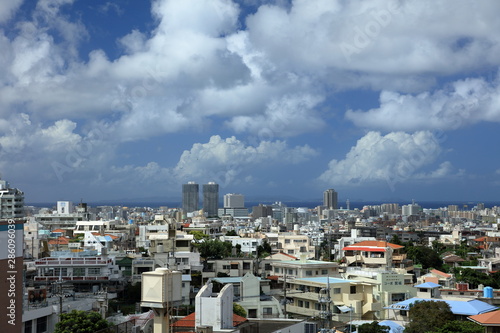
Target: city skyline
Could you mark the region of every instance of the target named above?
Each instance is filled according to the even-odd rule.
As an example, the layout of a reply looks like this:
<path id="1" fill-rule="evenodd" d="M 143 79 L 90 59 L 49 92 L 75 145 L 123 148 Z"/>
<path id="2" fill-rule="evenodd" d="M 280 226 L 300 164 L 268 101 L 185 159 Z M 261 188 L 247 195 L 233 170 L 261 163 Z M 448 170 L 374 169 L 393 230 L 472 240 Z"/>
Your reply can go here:
<path id="1" fill-rule="evenodd" d="M 199 184 L 218 183 L 220 193 L 241 193 L 247 197 L 283 197 L 301 200 L 319 200 L 326 189 L 334 188 L 341 200 L 361 201 L 497 201 L 500 184 L 500 166 L 496 143 L 500 138 L 500 81 L 499 76 L 500 24 L 493 13 L 500 12 L 498 1 L 464 2 L 399 1 L 241 0 L 130 1 L 16 0 L 0 4 L 0 103 L 0 177 L 25 193 L 25 202 L 137 200 L 159 198 L 182 200 L 181 186 L 191 180 Z"/>

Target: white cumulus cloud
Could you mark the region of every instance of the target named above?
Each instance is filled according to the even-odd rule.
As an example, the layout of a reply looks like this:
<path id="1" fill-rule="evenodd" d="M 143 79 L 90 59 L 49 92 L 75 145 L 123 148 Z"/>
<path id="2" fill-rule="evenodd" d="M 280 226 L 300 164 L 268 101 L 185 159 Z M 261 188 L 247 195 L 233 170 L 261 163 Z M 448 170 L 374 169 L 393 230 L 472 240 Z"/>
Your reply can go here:
<path id="1" fill-rule="evenodd" d="M 400 132 L 393 132 L 383 136 L 378 132 L 369 132 L 355 144 L 342 160 L 331 160 L 328 165 L 328 169 L 321 174 L 319 180 L 326 183 L 348 185 L 384 181 L 393 184 L 411 179 L 420 169 L 433 163 L 439 155 L 441 151 L 439 143 L 432 133 L 424 131 L 411 134 Z"/>
<path id="2" fill-rule="evenodd" d="M 498 79 L 491 84 L 482 78 L 458 80 L 452 83 L 446 88 L 430 93 L 426 92 L 415 95 L 409 94 L 401 94 L 396 92 L 384 91 L 380 94 L 380 107 L 366 111 L 358 111 L 349 110 L 345 113 L 346 118 L 358 126 L 367 128 L 391 131 L 400 130 L 406 131 L 425 130 L 450 130 L 472 125 L 481 121 L 494 122 L 500 122 L 500 87 Z"/>

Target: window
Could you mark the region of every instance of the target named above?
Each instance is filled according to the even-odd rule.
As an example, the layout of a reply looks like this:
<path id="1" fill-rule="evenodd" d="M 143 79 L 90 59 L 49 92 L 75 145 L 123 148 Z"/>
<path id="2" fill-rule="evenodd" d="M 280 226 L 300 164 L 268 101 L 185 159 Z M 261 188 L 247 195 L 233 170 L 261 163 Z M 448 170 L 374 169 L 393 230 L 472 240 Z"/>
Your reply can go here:
<path id="1" fill-rule="evenodd" d="M 322 275 L 327 275 L 328 274 L 328 270 L 327 269 L 323 269 L 321 272 Z"/>
<path id="2" fill-rule="evenodd" d="M 250 264 L 251 263 L 245 262 L 243 264 L 243 269 L 245 270 L 249 270 L 251 269 Z"/>
<path id="3" fill-rule="evenodd" d="M 354 285 L 355 286 L 350 286 L 350 294 L 356 294 L 356 286 Z"/>
<path id="4" fill-rule="evenodd" d="M 290 244 L 290 239 L 285 239 L 285 244 Z"/>
<path id="5" fill-rule="evenodd" d="M 304 307 L 307 308 L 311 307 L 310 306 L 310 302 L 309 301 L 305 301 L 304 303 Z"/>
<path id="6" fill-rule="evenodd" d="M 47 331 L 47 317 L 45 316 L 46 317 L 41 317 L 37 319 L 37 326 L 36 333 L 43 333 Z"/>
<path id="7" fill-rule="evenodd" d="M 228 270 L 232 267 L 229 265 L 222 265 L 222 269 L 224 270 Z"/>
<path id="8" fill-rule="evenodd" d="M 336 294 L 340 294 L 341 292 L 341 288 L 333 288 L 333 293 Z"/>
<path id="9" fill-rule="evenodd" d="M 25 326 L 24 333 L 32 333 L 32 320 L 30 320 L 25 322 Z"/>
<path id="10" fill-rule="evenodd" d="M 304 302 L 301 300 L 299 300 L 298 303 L 298 307 L 303 307 L 304 306 Z"/>
<path id="11" fill-rule="evenodd" d="M 305 275 L 308 276 L 312 276 L 312 272 L 313 271 L 309 270 L 305 272 Z"/>
<path id="12" fill-rule="evenodd" d="M 264 307 L 263 310 L 263 314 L 266 315 L 272 315 L 272 308 L 270 307 Z"/>
<path id="13" fill-rule="evenodd" d="M 83 267 L 76 267 L 74 268 L 73 269 L 73 276 L 77 276 L 77 277 L 81 276 L 85 276 L 85 268 Z"/>
<path id="14" fill-rule="evenodd" d="M 292 275 L 293 274 L 293 270 L 292 269 L 288 269 L 287 274 Z"/>
<path id="15" fill-rule="evenodd" d="M 288 250 L 288 252 L 287 250 L 288 254 L 292 254 L 293 255 L 294 254 L 294 250 Z"/>
<path id="16" fill-rule="evenodd" d="M 264 270 L 269 271 L 271 270 L 271 265 L 267 263 L 266 263 L 264 267 Z"/>
<path id="17" fill-rule="evenodd" d="M 238 263 L 235 263 L 231 264 L 231 269 L 238 269 L 239 267 Z"/>
<path id="18" fill-rule="evenodd" d="M 67 268 L 60 268 L 56 267 L 55 269 L 54 267 L 54 276 L 67 276 Z"/>
<path id="19" fill-rule="evenodd" d="M 92 267 L 88 268 L 88 275 L 91 276 L 99 276 L 101 273 L 101 268 L 97 267 Z"/>

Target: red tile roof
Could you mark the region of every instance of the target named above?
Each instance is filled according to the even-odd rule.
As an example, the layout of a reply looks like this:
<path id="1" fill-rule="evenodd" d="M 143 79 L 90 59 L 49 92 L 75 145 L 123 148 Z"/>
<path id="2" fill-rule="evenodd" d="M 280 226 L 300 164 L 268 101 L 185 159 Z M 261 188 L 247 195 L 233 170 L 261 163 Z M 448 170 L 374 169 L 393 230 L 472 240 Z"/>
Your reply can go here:
<path id="1" fill-rule="evenodd" d="M 56 239 L 49 240 L 48 244 L 55 245 L 66 245 L 70 242 L 69 241 L 66 237 L 62 236 L 61 236 Z"/>
<path id="2" fill-rule="evenodd" d="M 399 245 L 391 243 L 384 241 L 364 241 L 357 243 L 344 247 L 343 250 L 355 250 L 370 251 L 370 247 L 372 252 L 373 251 L 377 251 L 381 252 L 385 251 L 385 248 L 389 247 L 393 249 L 394 250 L 404 248 L 404 246 Z"/>
<path id="3" fill-rule="evenodd" d="M 452 277 L 451 276 L 451 275 L 435 269 L 432 269 L 430 272 L 437 275 L 448 278 Z"/>
<path id="4" fill-rule="evenodd" d="M 500 326 L 500 310 L 496 310 L 498 311 L 494 311 L 477 315 L 469 316 L 468 318 L 473 321 L 478 323 L 484 326 Z"/>
<path id="5" fill-rule="evenodd" d="M 176 327 L 190 327 L 194 328 L 195 326 L 195 312 L 194 312 L 181 319 L 170 325 Z M 233 314 L 233 327 L 236 327 L 244 322 L 248 321 L 249 320 L 236 314 Z"/>

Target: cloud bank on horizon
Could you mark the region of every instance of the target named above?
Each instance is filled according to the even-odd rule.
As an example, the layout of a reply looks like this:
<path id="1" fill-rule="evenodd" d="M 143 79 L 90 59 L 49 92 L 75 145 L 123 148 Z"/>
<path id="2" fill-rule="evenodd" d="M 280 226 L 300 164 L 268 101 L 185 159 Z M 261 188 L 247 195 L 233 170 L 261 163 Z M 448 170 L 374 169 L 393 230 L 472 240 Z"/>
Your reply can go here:
<path id="1" fill-rule="evenodd" d="M 320 198 L 323 189 L 335 187 L 343 198 L 426 198 L 436 200 L 495 200 L 500 180 L 498 150 L 500 107 L 500 40 L 499 1 L 424 1 L 238 0 L 156 0 L 145 2 L 56 0 L 18 1 L 0 3 L 0 172 L 12 185 L 25 191 L 29 202 L 84 198 L 88 201 L 125 198 L 180 197 L 180 184 L 192 180 L 202 183 L 217 181 L 222 191 L 253 195 L 274 193 L 303 198 Z"/>

